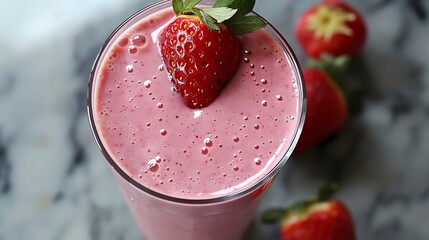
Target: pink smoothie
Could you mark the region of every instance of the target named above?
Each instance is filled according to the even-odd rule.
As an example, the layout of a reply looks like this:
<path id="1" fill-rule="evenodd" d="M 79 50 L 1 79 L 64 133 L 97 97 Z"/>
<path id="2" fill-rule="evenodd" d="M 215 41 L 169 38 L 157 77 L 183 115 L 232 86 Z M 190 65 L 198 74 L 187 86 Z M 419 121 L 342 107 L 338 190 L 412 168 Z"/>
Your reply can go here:
<path id="1" fill-rule="evenodd" d="M 302 126 L 303 118 L 304 98 L 299 68 L 291 50 L 271 26 L 240 37 L 243 47 L 241 64 L 237 73 L 218 98 L 209 106 L 200 110 L 189 109 L 174 89 L 163 66 L 157 45 L 158 33 L 174 16 L 171 7 L 171 1 L 163 1 L 140 12 L 129 19 L 111 35 L 94 65 L 89 87 L 89 115 L 95 138 L 110 165 L 139 227 L 149 240 L 175 239 L 180 240 L 239 240 L 253 219 L 264 191 L 290 154 Z M 203 4 L 213 4 L 214 0 L 202 0 Z"/>
<path id="2" fill-rule="evenodd" d="M 284 156 L 291 144 L 297 131 L 300 110 L 298 91 L 295 81 L 298 77 L 282 47 L 263 29 L 240 37 L 244 50 L 239 70 L 218 98 L 208 107 L 201 109 L 190 109 L 183 102 L 180 95 L 175 92 L 163 66 L 157 45 L 157 34 L 164 25 L 174 17 L 172 10 L 168 9 L 151 15 L 135 23 L 120 36 L 107 51 L 95 77 L 96 85 L 94 91 L 94 121 L 102 143 L 109 154 L 124 172 L 140 184 L 164 195 L 184 199 L 213 199 L 244 190 L 268 174 Z"/>

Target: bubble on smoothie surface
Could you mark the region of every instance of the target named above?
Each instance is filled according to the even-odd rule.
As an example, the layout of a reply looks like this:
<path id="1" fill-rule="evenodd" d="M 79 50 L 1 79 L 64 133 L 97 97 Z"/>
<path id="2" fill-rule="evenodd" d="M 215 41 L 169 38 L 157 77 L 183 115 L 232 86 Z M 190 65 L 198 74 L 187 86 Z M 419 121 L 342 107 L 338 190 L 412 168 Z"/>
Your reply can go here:
<path id="1" fill-rule="evenodd" d="M 148 167 L 151 172 L 157 172 L 159 168 L 159 166 L 156 160 L 157 159 L 150 159 L 147 164 L 148 164 Z"/>
<path id="2" fill-rule="evenodd" d="M 146 80 L 144 83 L 144 85 L 146 88 L 150 88 L 151 86 L 151 81 L 150 80 Z"/>
<path id="3" fill-rule="evenodd" d="M 204 142 L 207 147 L 209 147 L 213 146 L 213 142 L 212 141 L 209 137 L 205 139 Z"/>
<path id="4" fill-rule="evenodd" d="M 166 136 L 167 134 L 167 130 L 166 129 L 162 129 L 161 128 L 160 133 L 162 136 Z"/>
<path id="5" fill-rule="evenodd" d="M 135 35 L 130 38 L 132 44 L 136 46 L 144 46 L 145 44 L 147 39 L 146 38 L 144 35 Z"/>
<path id="6" fill-rule="evenodd" d="M 294 89 L 294 92 L 296 96 L 299 96 L 299 90 L 298 89 Z"/>
<path id="7" fill-rule="evenodd" d="M 129 53 L 133 54 L 137 53 L 137 48 L 134 46 L 129 46 L 128 51 Z"/>
<path id="8" fill-rule="evenodd" d="M 133 65 L 128 65 L 127 64 L 126 69 L 128 73 L 131 73 L 135 70 L 133 70 Z"/>
<path id="9" fill-rule="evenodd" d="M 128 38 L 122 38 L 118 43 L 118 44 L 120 47 L 124 47 L 128 45 L 129 41 L 128 42 Z"/>

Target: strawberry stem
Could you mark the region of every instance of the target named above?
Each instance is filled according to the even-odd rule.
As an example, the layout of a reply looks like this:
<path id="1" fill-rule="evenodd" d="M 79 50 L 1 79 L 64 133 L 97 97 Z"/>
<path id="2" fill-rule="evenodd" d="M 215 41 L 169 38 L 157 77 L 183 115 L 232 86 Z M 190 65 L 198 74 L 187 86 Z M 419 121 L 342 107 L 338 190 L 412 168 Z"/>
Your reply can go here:
<path id="1" fill-rule="evenodd" d="M 317 198 L 318 202 L 321 202 L 330 200 L 334 194 L 338 192 L 339 188 L 339 184 L 335 183 L 331 183 L 325 182 L 325 184 L 324 182 L 319 190 Z"/>
<path id="2" fill-rule="evenodd" d="M 183 10 L 181 13 L 180 11 L 180 15 L 195 15 L 193 11 L 189 9 L 185 9 L 187 10 Z"/>

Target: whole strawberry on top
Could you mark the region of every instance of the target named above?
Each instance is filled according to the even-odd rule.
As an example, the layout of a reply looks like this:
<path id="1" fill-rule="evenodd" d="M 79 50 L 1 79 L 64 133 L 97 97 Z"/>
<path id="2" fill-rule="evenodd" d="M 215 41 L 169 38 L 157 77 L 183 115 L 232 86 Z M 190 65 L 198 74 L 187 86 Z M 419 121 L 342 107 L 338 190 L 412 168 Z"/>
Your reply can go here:
<path id="1" fill-rule="evenodd" d="M 308 56 L 318 59 L 323 54 L 328 54 L 333 56 L 350 55 L 354 55 L 360 52 L 365 42 L 367 33 L 366 25 L 363 18 L 359 12 L 345 1 L 341 0 L 323 0 L 319 3 L 312 6 L 303 13 L 297 22 L 295 31 L 298 41 Z"/>
<path id="2" fill-rule="evenodd" d="M 255 0 L 219 0 L 211 7 L 196 7 L 200 0 L 173 0 L 173 9 L 177 15 L 161 32 L 159 36 L 159 48 L 170 79 L 188 107 L 193 108 L 202 108 L 207 106 L 215 100 L 236 72 L 241 61 L 242 47 L 237 35 L 244 34 L 265 26 L 266 22 L 256 15 L 248 15 L 252 10 L 255 4 Z"/>
<path id="3" fill-rule="evenodd" d="M 287 208 L 281 208 L 271 209 L 263 213 L 262 220 L 265 223 L 273 223 L 281 221 L 281 227 L 280 231 L 282 240 L 355 240 L 356 238 L 351 214 L 344 204 L 337 200 L 331 200 L 331 196 L 336 190 L 336 184 L 325 184 L 321 189 L 316 197 L 299 202 Z"/>

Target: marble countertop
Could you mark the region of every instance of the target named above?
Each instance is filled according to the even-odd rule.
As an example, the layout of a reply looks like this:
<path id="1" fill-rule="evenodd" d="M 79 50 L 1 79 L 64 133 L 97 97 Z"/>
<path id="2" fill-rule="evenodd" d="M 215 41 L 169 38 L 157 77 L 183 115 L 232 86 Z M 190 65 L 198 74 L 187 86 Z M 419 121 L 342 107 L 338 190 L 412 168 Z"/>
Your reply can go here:
<path id="1" fill-rule="evenodd" d="M 111 31 L 132 13 L 154 1 L 146 0 L 122 0 L 64 1 L 43 0 L 32 3 L 24 0 L 3 2 L 0 11 L 0 104 L 0 240 L 65 240 L 70 239 L 91 240 L 142 239 L 106 163 L 93 140 L 86 115 L 86 89 L 89 72 L 98 50 Z M 345 129 L 322 149 L 311 151 L 301 156 L 291 158 L 264 200 L 261 210 L 271 206 L 279 206 L 310 195 L 317 189 L 321 181 L 331 176 L 334 166 L 343 188 L 338 197 L 350 207 L 355 221 L 358 239 L 398 240 L 402 239 L 429 240 L 429 60 L 429 0 L 350 0 L 363 14 L 368 21 L 369 37 L 362 58 L 369 70 L 370 78 L 365 80 L 372 93 L 365 101 L 362 112 L 351 119 Z M 293 36 L 293 24 L 303 10 L 315 1 L 269 0 L 258 0 L 256 10 L 274 24 L 291 44 L 302 60 L 303 56 Z M 256 239 L 279 239 L 277 231 L 272 227 L 257 227 Z"/>

